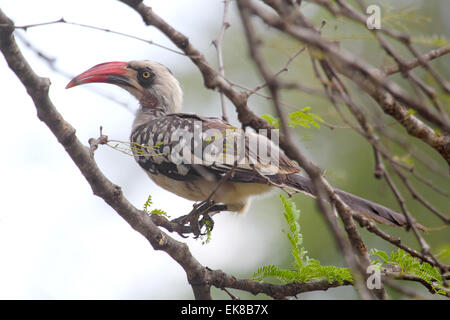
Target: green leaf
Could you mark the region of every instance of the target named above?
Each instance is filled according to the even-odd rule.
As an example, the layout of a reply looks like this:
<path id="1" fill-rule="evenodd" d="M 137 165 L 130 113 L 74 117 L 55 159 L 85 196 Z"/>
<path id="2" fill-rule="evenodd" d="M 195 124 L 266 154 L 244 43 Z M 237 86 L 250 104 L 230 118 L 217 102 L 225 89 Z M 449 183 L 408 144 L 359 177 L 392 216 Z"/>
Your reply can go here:
<path id="1" fill-rule="evenodd" d="M 154 209 L 150 211 L 150 208 L 153 204 L 151 195 L 149 195 L 143 207 L 143 211 L 150 215 L 150 214 L 161 215 L 165 216 L 169 218 L 170 217 L 164 210 L 158 209 Z"/>
<path id="2" fill-rule="evenodd" d="M 264 119 L 271 125 L 275 128 L 278 129 L 280 128 L 280 124 L 279 119 L 272 116 L 268 114 L 264 114 L 260 117 Z"/>
<path id="3" fill-rule="evenodd" d="M 443 290 L 443 279 L 438 269 L 425 262 L 420 261 L 418 258 L 412 256 L 403 250 L 399 249 L 393 252 L 391 252 L 389 256 L 385 251 L 375 249 L 371 249 L 369 254 L 378 256 L 384 260 L 380 263 L 377 259 L 376 262 L 372 261 L 373 264 L 377 263 L 381 266 L 398 266 L 403 274 L 409 274 L 419 278 L 431 285 L 435 293 L 445 294 L 445 290 Z"/>
<path id="4" fill-rule="evenodd" d="M 300 226 L 298 222 L 300 215 L 300 210 L 297 209 L 295 204 L 292 200 L 280 195 L 280 199 L 284 209 L 283 214 L 289 229 L 283 231 L 286 235 L 291 247 L 291 254 L 294 260 L 294 269 L 290 270 L 282 269 L 273 265 L 269 265 L 261 267 L 255 272 L 252 279 L 260 281 L 264 281 L 268 278 L 274 278 L 284 283 L 297 282 L 306 282 L 312 280 L 326 279 L 330 282 L 337 281 L 341 283 L 348 281 L 352 282 L 352 275 L 349 269 L 332 266 L 322 266 L 318 260 L 309 258 L 306 250 L 303 246 L 303 237 L 300 231 Z"/>
<path id="5" fill-rule="evenodd" d="M 384 261 L 382 262 L 387 262 L 389 259 L 389 255 L 381 250 L 373 249 L 370 250 L 370 255 L 377 255 Z"/>
<path id="6" fill-rule="evenodd" d="M 151 195 L 149 195 L 145 203 L 144 204 L 143 210 L 148 213 L 149 208 L 150 208 L 153 203 L 152 204 L 152 199 Z"/>
<path id="7" fill-rule="evenodd" d="M 319 116 L 315 114 L 310 112 L 311 107 L 308 106 L 300 110 L 292 112 L 288 116 L 288 125 L 293 128 L 297 128 L 300 126 L 305 128 L 309 128 L 313 126 L 317 128 L 320 128 L 319 122 L 324 122 L 324 120 Z M 264 114 L 260 117 L 270 122 L 269 123 L 277 129 L 281 128 L 280 127 L 280 120 L 268 114 Z"/>
<path id="8" fill-rule="evenodd" d="M 396 161 L 402 162 L 412 167 L 414 167 L 414 163 L 413 159 L 410 154 L 406 154 L 402 156 L 394 155 L 393 158 Z"/>
<path id="9" fill-rule="evenodd" d="M 415 114 L 416 112 L 417 111 L 413 109 L 409 109 L 405 116 L 405 119 L 409 118 L 410 116 Z"/>
<path id="10" fill-rule="evenodd" d="M 153 209 L 150 213 L 150 214 L 161 215 L 168 217 L 170 216 L 163 210 L 159 209 Z"/>
<path id="11" fill-rule="evenodd" d="M 207 219 L 205 219 L 204 222 L 205 229 L 205 233 L 203 233 L 200 237 L 202 240 L 202 244 L 204 245 L 210 242 L 211 238 L 211 234 L 212 228 L 211 222 Z"/>

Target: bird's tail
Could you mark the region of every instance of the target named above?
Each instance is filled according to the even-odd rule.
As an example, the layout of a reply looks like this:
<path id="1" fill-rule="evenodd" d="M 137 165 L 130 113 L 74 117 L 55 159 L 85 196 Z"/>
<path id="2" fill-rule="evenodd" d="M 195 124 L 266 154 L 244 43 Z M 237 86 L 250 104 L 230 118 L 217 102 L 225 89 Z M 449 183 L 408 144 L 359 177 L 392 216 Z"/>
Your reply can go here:
<path id="1" fill-rule="evenodd" d="M 368 200 L 359 197 L 344 191 L 338 189 L 334 189 L 336 193 L 344 203 L 348 205 L 352 209 L 373 220 L 379 223 L 396 226 L 404 227 L 407 225 L 407 221 L 404 215 L 386 207 Z M 285 184 L 290 188 L 292 188 L 300 192 L 305 193 L 311 196 L 315 196 L 316 193 L 313 187 L 312 181 L 308 178 L 296 173 L 286 175 Z M 426 228 L 416 222 L 415 226 L 425 232 Z"/>

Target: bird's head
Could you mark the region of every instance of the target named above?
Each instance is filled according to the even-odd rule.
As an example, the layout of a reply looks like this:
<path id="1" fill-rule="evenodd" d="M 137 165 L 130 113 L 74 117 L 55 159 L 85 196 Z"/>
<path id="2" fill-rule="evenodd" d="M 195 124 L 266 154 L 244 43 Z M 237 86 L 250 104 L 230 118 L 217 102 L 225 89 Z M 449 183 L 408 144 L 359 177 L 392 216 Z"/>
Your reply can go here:
<path id="1" fill-rule="evenodd" d="M 161 113 L 175 113 L 181 111 L 182 99 L 182 92 L 179 83 L 168 68 L 156 62 L 144 60 L 145 61 L 115 62 L 110 62 L 99 64 L 82 73 L 71 80 L 65 88 L 69 88 L 83 84 L 96 82 L 114 84 L 126 90 L 136 98 L 141 104 L 141 112 L 150 113 L 156 112 Z"/>

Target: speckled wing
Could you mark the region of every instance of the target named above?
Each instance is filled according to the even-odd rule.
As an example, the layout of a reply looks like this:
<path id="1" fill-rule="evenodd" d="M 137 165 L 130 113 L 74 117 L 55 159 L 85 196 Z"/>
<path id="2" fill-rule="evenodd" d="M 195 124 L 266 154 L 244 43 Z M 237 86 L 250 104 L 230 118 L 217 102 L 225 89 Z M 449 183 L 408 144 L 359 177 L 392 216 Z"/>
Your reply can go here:
<path id="1" fill-rule="evenodd" d="M 155 174 L 163 174 L 177 180 L 191 179 L 200 176 L 209 179 L 217 179 L 228 172 L 235 166 L 232 180 L 238 182 L 251 182 L 268 184 L 271 178 L 279 182 L 284 175 L 301 171 L 297 165 L 293 162 L 279 149 L 277 145 L 264 135 L 236 128 L 220 119 L 201 117 L 189 114 L 170 114 L 137 127 L 131 135 L 132 150 L 136 160 L 143 169 Z"/>

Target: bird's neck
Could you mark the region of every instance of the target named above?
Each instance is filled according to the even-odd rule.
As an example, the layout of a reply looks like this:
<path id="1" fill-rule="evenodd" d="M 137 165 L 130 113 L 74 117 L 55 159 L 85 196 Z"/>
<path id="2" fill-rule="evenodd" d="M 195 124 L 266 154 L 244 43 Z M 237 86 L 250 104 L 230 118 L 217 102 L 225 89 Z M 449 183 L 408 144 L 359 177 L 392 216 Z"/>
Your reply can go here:
<path id="1" fill-rule="evenodd" d="M 150 95 L 146 95 L 139 100 L 140 104 L 140 107 L 136 114 L 136 116 L 133 125 L 133 129 L 152 120 L 163 116 L 169 113 L 170 107 L 166 105 L 166 103 L 155 97 Z"/>

